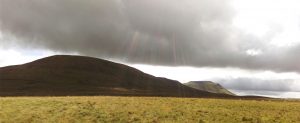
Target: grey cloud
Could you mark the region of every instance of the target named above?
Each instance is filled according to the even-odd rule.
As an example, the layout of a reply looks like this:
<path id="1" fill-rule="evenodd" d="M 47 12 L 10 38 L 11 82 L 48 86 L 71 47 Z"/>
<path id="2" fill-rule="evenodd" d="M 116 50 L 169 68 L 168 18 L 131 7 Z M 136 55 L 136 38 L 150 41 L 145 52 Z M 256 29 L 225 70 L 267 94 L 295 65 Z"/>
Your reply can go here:
<path id="1" fill-rule="evenodd" d="M 252 91 L 257 92 L 261 91 L 268 92 L 266 91 L 273 92 L 292 92 L 290 91 L 296 92 L 300 92 L 300 87 L 296 87 L 292 86 L 296 83 L 296 80 L 289 79 L 277 80 L 266 80 L 255 78 L 230 78 L 226 79 L 217 79 L 216 81 L 218 82 L 225 87 L 229 89 L 243 91 Z"/>
<path id="2" fill-rule="evenodd" d="M 285 92 L 271 91 L 260 91 L 254 90 L 256 91 L 250 90 L 231 90 L 232 92 L 238 95 L 254 95 L 269 96 L 274 96 L 278 97 L 283 93 Z"/>
<path id="3" fill-rule="evenodd" d="M 113 58 L 124 60 L 124 62 L 175 66 L 194 66 L 199 67 L 203 66 L 222 67 L 238 67 L 248 69 L 266 69 L 278 71 L 300 71 L 299 67 L 295 61 L 299 61 L 297 48 L 290 50 L 269 48 L 267 44 L 261 43 L 261 39 L 244 33 L 236 29 L 232 25 L 232 21 L 235 13 L 233 9 L 230 5 L 230 0 L 223 1 L 215 0 L 110 0 L 32 0 L 28 1 L 20 0 L 0 0 L 0 30 L 6 35 L 14 36 L 19 39 L 13 42 L 21 47 L 40 48 L 45 48 L 53 50 L 66 52 L 71 51 L 86 55 L 104 58 Z M 250 56 L 245 53 L 246 50 L 252 48 L 264 50 L 264 54 L 257 56 Z M 1 39 L 1 45 L 5 45 L 9 46 L 10 42 Z M 276 32 L 276 31 L 264 39 L 269 41 Z"/>
<path id="4" fill-rule="evenodd" d="M 54 50 L 71 51 L 77 51 L 84 54 L 102 57 L 116 57 L 114 58 L 126 57 L 129 62 L 134 62 L 171 65 L 178 64 L 183 64 L 183 59 L 194 61 L 194 55 L 205 55 L 204 51 L 215 55 L 215 51 L 210 50 L 212 43 L 217 44 L 214 48 L 218 49 L 223 48 L 226 43 L 223 39 L 227 39 L 230 31 L 229 27 L 232 17 L 232 11 L 227 2 L 221 2 L 217 0 L 204 0 L 200 1 L 194 0 L 189 1 L 157 0 L 152 1 L 142 0 L 131 0 L 123 1 L 113 0 L 109 1 L 103 0 L 89 0 L 85 1 L 77 0 L 70 1 L 64 0 L 39 0 L 25 1 L 19 0 L 15 1 L 7 0 L 1 0 L 0 14 L 1 30 L 5 33 L 12 34 L 20 39 L 18 43 L 22 46 L 27 45 L 37 46 L 49 48 Z"/>

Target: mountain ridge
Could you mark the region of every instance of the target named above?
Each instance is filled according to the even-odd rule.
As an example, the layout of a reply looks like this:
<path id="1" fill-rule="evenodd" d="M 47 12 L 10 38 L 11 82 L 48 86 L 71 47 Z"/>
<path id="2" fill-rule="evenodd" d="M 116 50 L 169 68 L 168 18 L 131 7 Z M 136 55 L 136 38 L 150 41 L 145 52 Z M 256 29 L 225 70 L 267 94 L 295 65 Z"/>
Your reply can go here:
<path id="1" fill-rule="evenodd" d="M 0 68 L 0 96 L 54 96 L 101 95 L 117 95 L 140 96 L 163 96 L 186 97 L 227 97 L 227 95 L 217 94 L 197 90 L 184 85 L 177 81 L 152 76 L 134 68 L 122 64 L 116 63 L 101 59 L 83 56 L 55 55 L 24 64 Z"/>
<path id="2" fill-rule="evenodd" d="M 225 94 L 232 95 L 236 96 L 236 95 L 225 88 L 221 85 L 217 83 L 210 81 L 193 81 L 189 82 L 183 84 L 186 85 L 192 88 L 194 88 L 200 90 L 214 93 Z"/>

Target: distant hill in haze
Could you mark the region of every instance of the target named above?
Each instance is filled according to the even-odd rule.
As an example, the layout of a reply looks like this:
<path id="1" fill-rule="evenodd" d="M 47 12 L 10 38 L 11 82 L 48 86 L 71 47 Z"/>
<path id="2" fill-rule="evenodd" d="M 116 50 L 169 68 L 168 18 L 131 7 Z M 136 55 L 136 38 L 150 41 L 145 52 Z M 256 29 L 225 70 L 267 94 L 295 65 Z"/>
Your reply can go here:
<path id="1" fill-rule="evenodd" d="M 234 94 L 228 90 L 223 87 L 219 84 L 209 81 L 192 81 L 184 84 L 188 86 L 189 86 L 189 87 L 204 91 L 215 93 L 221 94 L 236 95 Z"/>
<path id="2" fill-rule="evenodd" d="M 0 96 L 74 96 L 105 95 L 115 95 L 138 96 L 160 96 L 183 97 L 234 97 L 229 95 L 212 93 L 195 89 L 182 84 L 180 82 L 163 78 L 155 77 L 125 65 L 91 57 L 62 55 L 56 55 L 31 62 L 26 64 L 11 66 L 0 68 Z"/>

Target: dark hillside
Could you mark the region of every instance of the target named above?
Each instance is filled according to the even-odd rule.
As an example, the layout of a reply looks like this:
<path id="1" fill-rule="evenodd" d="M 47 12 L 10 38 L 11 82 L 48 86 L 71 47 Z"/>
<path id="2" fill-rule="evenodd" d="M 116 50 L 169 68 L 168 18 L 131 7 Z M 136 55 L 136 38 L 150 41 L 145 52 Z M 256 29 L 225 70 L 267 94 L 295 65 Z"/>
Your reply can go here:
<path id="1" fill-rule="evenodd" d="M 144 73 L 138 70 L 125 65 L 120 64 L 100 59 L 82 56 L 57 55 L 45 58 L 21 65 L 11 66 L 0 68 L 0 96 L 65 96 L 72 95 L 76 96 L 85 95 L 117 95 L 140 96 L 163 96 L 186 97 L 228 97 L 227 95 L 210 93 L 205 91 L 200 91 L 186 86 L 177 81 L 170 80 L 168 79 L 155 77 Z"/>

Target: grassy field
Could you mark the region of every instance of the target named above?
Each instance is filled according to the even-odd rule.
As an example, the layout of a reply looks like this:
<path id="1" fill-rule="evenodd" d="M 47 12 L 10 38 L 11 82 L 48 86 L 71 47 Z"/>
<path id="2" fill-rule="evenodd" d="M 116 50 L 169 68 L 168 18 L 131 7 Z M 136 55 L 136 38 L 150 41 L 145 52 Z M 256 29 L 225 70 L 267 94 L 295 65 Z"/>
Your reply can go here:
<path id="1" fill-rule="evenodd" d="M 202 99 L 190 98 L 171 98 L 149 97 L 114 97 L 104 96 L 102 97 L 5 97 L 7 98 L 0 97 L 0 123 L 16 123 L 20 122 L 29 123 L 39 123 L 43 122 L 58 123 L 65 123 L 102 122 L 112 122 L 116 123 L 121 122 L 161 122 L 196 123 L 209 122 L 213 123 L 218 122 L 232 123 L 241 122 L 273 122 L 295 122 L 300 123 L 300 102 L 294 101 L 265 101 L 243 100 Z"/>

